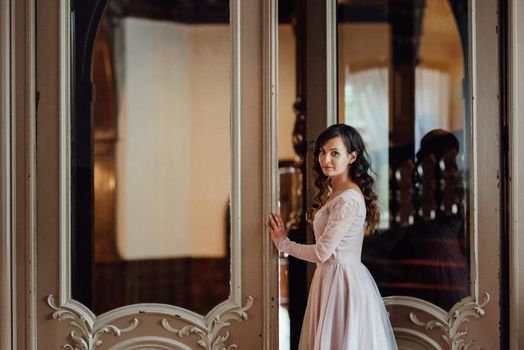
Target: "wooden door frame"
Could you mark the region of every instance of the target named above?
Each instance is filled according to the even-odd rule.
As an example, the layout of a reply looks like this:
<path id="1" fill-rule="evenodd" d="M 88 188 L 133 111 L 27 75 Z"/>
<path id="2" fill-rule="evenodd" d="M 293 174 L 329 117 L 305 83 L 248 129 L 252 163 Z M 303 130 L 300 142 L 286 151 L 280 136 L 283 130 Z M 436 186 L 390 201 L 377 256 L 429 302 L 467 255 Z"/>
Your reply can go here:
<path id="1" fill-rule="evenodd" d="M 508 73 L 508 101 L 509 159 L 509 281 L 509 344 L 511 350 L 518 350 L 524 348 L 524 304 L 522 297 L 524 290 L 524 238 L 522 234 L 524 227 L 524 151 L 524 142 L 521 137 L 524 133 L 524 66 L 522 62 L 524 62 L 524 3 L 519 0 L 509 0 L 507 16 L 508 26 Z"/>
<path id="2" fill-rule="evenodd" d="M 7 0 L 0 6 L 0 54 L 0 69 L 2 73 L 0 81 L 0 108 L 2 140 L 0 147 L 0 158 L 2 169 L 0 200 L 2 204 L 2 238 L 0 242 L 0 250 L 3 254 L 0 263 L 0 279 L 2 283 L 0 303 L 9 307 L 2 308 L 0 329 L 1 345 L 19 349 L 35 349 L 38 336 L 36 323 L 48 317 L 48 309 L 38 313 L 43 301 L 36 298 L 36 267 L 35 252 L 37 239 L 35 227 L 36 213 L 35 160 L 36 154 L 36 114 L 38 97 L 45 91 L 37 92 L 35 84 L 36 70 L 36 8 L 46 1 L 25 0 L 21 1 Z M 524 304 L 518 299 L 524 289 L 524 240 L 519 236 L 524 216 L 524 186 L 519 182 L 524 162 L 520 137 L 523 133 L 524 71 L 521 66 L 524 43 L 522 34 L 524 23 L 524 5 L 518 0 L 509 0 L 509 27 L 510 91 L 509 121 L 510 125 L 510 204 L 510 344 L 512 350 L 520 349 L 524 343 L 524 333 L 520 331 L 524 322 Z M 492 47 L 496 39 L 495 1 L 483 2 L 473 1 L 469 2 L 475 5 L 475 52 L 486 61 L 478 63 L 475 69 L 497 77 L 500 63 L 497 58 L 499 47 Z M 483 203 L 478 213 L 482 230 L 477 243 L 481 257 L 488 253 L 485 247 L 500 246 L 500 225 L 482 219 L 482 214 L 489 214 L 498 209 L 490 203 L 497 202 L 497 167 L 490 169 L 490 164 L 486 161 L 476 167 L 490 189 L 477 200 Z M 495 137 L 499 128 L 493 120 L 499 113 L 496 101 L 499 90 L 495 81 L 478 81 L 474 82 L 479 89 L 472 104 L 484 120 L 477 127 L 477 131 Z M 492 343 L 482 343 L 483 336 L 491 336 L 498 330 L 498 324 L 484 322 L 485 318 L 472 319 L 470 336 L 477 339 L 477 344 L 491 349 Z M 493 258 L 479 264 L 479 291 L 494 288 L 493 284 L 483 280 L 482 276 L 497 275 L 496 262 L 499 257 L 497 252 Z M 268 78 L 262 90 L 266 105 L 265 124 L 275 117 L 270 115 L 275 96 L 275 82 Z M 485 158 L 500 156 L 493 149 L 498 149 L 499 143 L 491 144 L 479 144 L 478 154 Z M 264 246 L 265 262 L 259 263 L 275 272 L 270 242 L 266 239 Z M 274 131 L 274 126 L 267 126 L 264 136 L 254 135 L 265 139 L 267 147 L 275 147 L 269 137 Z M 271 192 L 275 191 L 276 183 L 269 171 L 265 171 L 266 187 Z M 263 211 L 276 206 L 276 194 L 270 199 L 266 198 Z M 497 300 L 492 298 L 486 309 L 489 316 L 498 306 Z M 266 324 L 262 330 L 265 339 L 269 328 L 274 340 L 276 329 Z M 54 331 L 47 336 L 62 339 L 66 334 L 61 331 Z M 264 299 L 274 295 L 275 285 L 266 289 Z M 51 12 L 47 20 L 50 24 L 57 20 L 57 13 Z M 266 164 L 275 164 L 273 156 L 267 156 Z M 265 7 L 264 16 L 271 16 L 271 7 Z M 244 68 L 254 73 L 256 63 Z M 41 30 L 56 30 L 56 23 L 47 29 L 44 25 Z M 251 110 L 248 103 L 242 107 L 247 114 Z M 275 38 L 266 37 L 264 48 Z M 264 277 L 268 282 L 274 279 L 266 272 Z M 262 11 L 263 6 L 259 4 L 252 11 Z M 258 224 L 260 231 L 264 231 L 262 219 Z M 265 340 L 265 349 L 271 349 L 269 342 Z M 259 242 L 255 242 L 245 247 L 250 249 Z M 45 88 L 58 82 L 49 81 Z M 267 65 L 264 69 L 265 75 L 270 70 Z M 490 96 L 485 101 L 478 96 Z M 268 304 L 275 309 L 275 302 Z M 252 58 L 257 55 L 252 53 L 248 56 Z M 267 24 L 267 17 L 262 20 Z"/>
<path id="3" fill-rule="evenodd" d="M 1 18 L 9 18 L 0 28 L 2 39 L 9 35 L 9 43 L 0 40 L 0 51 L 8 53 L 10 76 L 16 76 L 15 99 L 7 93 L 10 80 L 2 79 L 0 87 L 1 97 L 17 101 L 8 114 L 4 113 L 8 108 L 2 104 L 2 132 L 10 135 L 1 146 L 0 159 L 12 172 L 11 178 L 1 177 L 2 185 L 6 185 L 13 194 L 1 193 L 3 215 L 10 216 L 16 206 L 16 231 L 3 233 L 2 237 L 14 240 L 1 242 L 0 249 L 10 254 L 0 261 L 1 280 L 8 282 L 17 293 L 3 287 L 0 299 L 3 303 L 16 299 L 13 307 L 1 312 L 9 316 L 0 328 L 6 342 L 23 349 L 33 350 L 42 347 L 74 343 L 70 335 L 74 328 L 84 338 L 116 329 L 109 327 L 110 315 L 93 318 L 89 311 L 78 303 L 68 303 L 70 291 L 68 240 L 69 218 L 67 214 L 69 181 L 66 161 L 69 157 L 68 122 L 70 86 L 69 65 L 69 11 L 68 0 L 55 1 L 47 0 L 10 1 L 2 3 Z M 250 344 L 257 348 L 276 349 L 278 342 L 278 284 L 277 256 L 269 237 L 265 232 L 265 212 L 277 208 L 276 103 L 277 22 L 275 1 L 247 0 L 232 0 L 235 34 L 232 39 L 237 46 L 233 54 L 234 95 L 242 97 L 232 99 L 231 108 L 243 117 L 237 119 L 240 132 L 231 142 L 243 145 L 237 156 L 235 175 L 241 177 L 242 192 L 236 197 L 243 202 L 232 218 L 242 229 L 242 240 L 232 247 L 243 267 L 233 271 L 233 300 L 240 303 L 237 309 L 229 310 L 244 322 L 231 324 L 228 343 L 234 342 L 246 349 Z M 96 349 L 134 345 L 182 346 L 178 340 L 159 337 L 155 330 L 167 331 L 150 323 L 130 338 L 103 336 L 104 344 Z M 146 306 L 135 308 L 138 316 L 146 322 L 166 311 L 165 306 Z M 80 330 L 77 326 L 51 319 L 66 316 L 81 326 L 83 316 L 96 323 L 95 329 Z M 125 320 L 115 320 L 120 329 L 131 330 Z M 52 301 L 46 297 L 57 294 L 55 314 Z M 4 121 L 17 122 L 8 129 Z M 251 301 L 248 295 L 253 295 L 253 308 L 248 311 Z M 227 321 L 225 313 L 220 312 L 222 323 Z M 192 342 L 199 339 L 194 334 Z M 120 310 L 116 316 L 126 312 Z"/>
<path id="4" fill-rule="evenodd" d="M 455 305 L 451 310 L 444 310 L 432 304 L 419 299 L 402 296 L 386 297 L 385 302 L 390 312 L 395 332 L 398 337 L 419 345 L 456 349 L 472 340 L 486 348 L 496 348 L 503 334 L 499 329 L 499 323 L 502 317 L 499 303 L 501 296 L 501 281 L 498 272 L 504 253 L 502 249 L 503 227 L 502 223 L 503 199 L 500 189 L 501 161 L 500 112 L 500 37 L 498 31 L 499 19 L 497 14 L 499 9 L 497 1 L 470 0 L 468 8 L 469 25 L 468 56 L 469 99 L 465 102 L 471 109 L 470 134 L 471 146 L 470 177 L 471 195 L 468 199 L 471 204 L 470 216 L 471 238 L 471 295 Z M 332 74 L 332 79 L 336 80 L 336 66 L 332 70 L 325 72 L 321 68 L 307 76 L 318 83 L 318 91 L 307 91 L 307 97 L 312 96 L 313 101 L 307 100 L 307 116 L 317 116 L 308 120 L 308 140 L 314 139 L 314 134 L 337 120 L 329 120 L 329 97 L 325 94 L 329 90 L 323 82 L 330 80 L 322 74 Z M 329 67 L 330 60 L 308 57 L 308 67 Z M 323 37 L 318 33 L 312 33 L 312 39 L 329 44 L 331 38 Z M 325 15 L 327 28 L 332 27 L 337 17 Z M 318 51 L 323 53 L 325 49 L 321 44 Z M 442 337 L 447 338 L 447 343 Z M 308 88 L 314 84 L 308 84 Z"/>
<path id="5" fill-rule="evenodd" d="M 35 252 L 33 244 L 36 240 L 35 221 L 35 134 L 37 95 L 35 87 L 35 55 L 36 51 L 35 30 L 35 4 L 33 0 L 4 0 L 0 5 L 0 126 L 1 137 L 0 152 L 1 171 L 0 180 L 0 201 L 2 205 L 0 216 L 1 235 L 0 244 L 0 347 L 8 349 L 36 349 L 36 337 L 32 335 L 36 328 L 36 304 L 33 296 L 36 290 L 35 276 L 31 267 L 34 262 Z"/>
<path id="6" fill-rule="evenodd" d="M 12 144 L 11 134 L 12 128 L 11 97 L 11 79 L 4 78 L 11 76 L 11 1 L 2 1 L 0 5 L 0 77 L 5 77 L 0 80 L 0 176 L 0 201 L 1 205 L 0 218 L 0 261 L 0 302 L 0 348 L 8 349 L 12 347 L 14 338 L 12 332 L 13 303 L 12 282 L 13 277 L 11 264 L 12 258 L 13 235 L 11 217 L 12 219 L 12 188 L 11 167 L 12 161 L 11 156 Z"/>

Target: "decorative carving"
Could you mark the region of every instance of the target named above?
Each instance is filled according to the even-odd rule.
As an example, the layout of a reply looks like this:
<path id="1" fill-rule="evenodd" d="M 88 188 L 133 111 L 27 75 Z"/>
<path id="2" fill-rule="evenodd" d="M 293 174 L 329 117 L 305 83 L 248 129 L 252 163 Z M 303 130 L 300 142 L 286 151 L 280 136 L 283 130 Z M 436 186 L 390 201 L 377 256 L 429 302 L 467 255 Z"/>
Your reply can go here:
<path id="1" fill-rule="evenodd" d="M 394 226 L 398 225 L 404 227 L 412 225 L 416 214 L 416 204 L 414 204 L 414 197 L 416 196 L 415 179 L 415 166 L 413 160 L 407 159 L 398 165 L 390 164 L 390 177 L 389 181 L 390 187 L 390 225 Z"/>
<path id="2" fill-rule="evenodd" d="M 130 338 L 123 341 L 110 347 L 108 350 L 192 350 L 191 347 L 178 341 L 173 339 L 156 336 L 140 336 L 138 337 Z"/>
<path id="3" fill-rule="evenodd" d="M 131 324 L 128 328 L 121 329 L 113 325 L 97 325 L 96 316 L 89 312 L 84 312 L 73 303 L 67 303 L 58 307 L 55 303 L 53 295 L 49 295 L 47 299 L 48 305 L 55 311 L 52 316 L 55 319 L 60 321 L 67 320 L 71 320 L 70 325 L 81 331 L 82 335 L 77 334 L 75 330 L 71 331 L 70 335 L 75 345 L 66 344 L 62 347 L 74 350 L 94 350 L 103 343 L 99 338 L 104 334 L 112 334 L 117 337 L 124 333 L 134 330 L 138 325 L 139 321 L 135 318 L 131 320 Z"/>
<path id="4" fill-rule="evenodd" d="M 253 297 L 249 296 L 244 307 L 238 306 L 228 310 L 224 314 L 218 313 L 213 317 L 206 320 L 205 326 L 197 324 L 189 325 L 179 329 L 172 327 L 167 319 L 162 319 L 162 326 L 167 330 L 178 335 L 180 338 L 193 334 L 199 335 L 201 339 L 197 342 L 199 346 L 207 350 L 224 350 L 237 349 L 238 347 L 235 343 L 226 347 L 225 343 L 229 337 L 229 332 L 226 330 L 224 335 L 217 334 L 225 327 L 230 325 L 230 320 L 235 320 L 239 322 L 247 320 L 248 316 L 246 312 L 253 304 Z"/>
<path id="5" fill-rule="evenodd" d="M 421 176 L 419 176 L 420 181 L 421 193 L 421 216 L 423 220 L 429 220 L 433 219 L 436 215 L 436 210 L 437 206 L 435 201 L 436 183 L 435 172 L 435 168 L 438 164 L 438 163 L 434 155 L 429 155 L 422 158 L 419 162 L 419 167 L 421 171 Z"/>
<path id="6" fill-rule="evenodd" d="M 425 327 L 426 330 L 431 330 L 437 328 L 443 332 L 442 337 L 450 347 L 451 350 L 467 350 L 474 344 L 474 340 L 466 341 L 465 338 L 468 332 L 467 326 L 462 325 L 468 322 L 470 317 L 480 318 L 486 314 L 484 307 L 490 302 L 490 296 L 488 293 L 484 293 L 484 302 L 480 304 L 471 298 L 462 303 L 457 304 L 457 306 L 450 310 L 447 316 L 447 321 L 434 319 L 427 322 L 420 321 L 414 313 L 410 311 L 410 320 L 415 324 L 419 326 Z"/>
<path id="7" fill-rule="evenodd" d="M 412 225 L 414 221 L 415 208 L 413 204 L 413 197 L 415 193 L 415 189 L 413 176 L 415 168 L 413 160 L 407 159 L 402 163 L 398 169 L 400 176 L 399 188 L 400 190 L 400 224 L 404 227 Z"/>
<path id="8" fill-rule="evenodd" d="M 292 138 L 293 146 L 295 151 L 299 158 L 299 163 L 302 164 L 307 154 L 308 147 L 307 143 L 306 134 L 306 129 L 307 127 L 306 122 L 305 105 L 304 101 L 299 97 L 295 103 L 294 102 L 293 108 L 295 115 L 295 121 Z"/>

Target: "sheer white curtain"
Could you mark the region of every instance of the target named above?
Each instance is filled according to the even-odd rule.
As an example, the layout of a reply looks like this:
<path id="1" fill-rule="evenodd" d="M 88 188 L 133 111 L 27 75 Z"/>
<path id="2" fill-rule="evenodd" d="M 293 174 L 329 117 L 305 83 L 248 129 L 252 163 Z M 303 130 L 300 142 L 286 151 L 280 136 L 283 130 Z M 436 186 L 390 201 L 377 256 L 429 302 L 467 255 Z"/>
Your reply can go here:
<path id="1" fill-rule="evenodd" d="M 388 69 L 384 67 L 364 70 L 352 73 L 346 68 L 345 77 L 345 123 L 354 126 L 361 134 L 367 147 L 372 165 L 372 170 L 376 173 L 377 185 L 381 211 L 385 214 L 389 212 L 388 197 L 388 166 L 389 158 L 388 147 L 389 113 L 388 90 Z M 388 223 L 388 215 L 382 215 L 380 227 L 386 227 Z"/>
<path id="2" fill-rule="evenodd" d="M 372 168 L 377 177 L 377 186 L 382 214 L 380 227 L 387 227 L 388 221 L 388 206 L 389 190 L 388 175 L 389 151 L 389 91 L 388 67 L 381 67 L 351 72 L 346 67 L 345 76 L 345 102 L 344 115 L 345 123 L 353 126 L 358 129 L 364 139 L 372 164 Z M 420 145 L 420 139 L 428 132 L 436 128 L 449 129 L 449 76 L 445 73 L 433 69 L 423 68 L 415 68 L 415 153 Z"/>
<path id="3" fill-rule="evenodd" d="M 415 147 L 415 153 L 419 148 L 421 139 L 425 134 L 434 129 L 441 128 L 439 129 L 449 130 L 449 75 L 437 70 L 425 68 L 417 68 L 415 74 L 415 138 L 416 142 Z"/>

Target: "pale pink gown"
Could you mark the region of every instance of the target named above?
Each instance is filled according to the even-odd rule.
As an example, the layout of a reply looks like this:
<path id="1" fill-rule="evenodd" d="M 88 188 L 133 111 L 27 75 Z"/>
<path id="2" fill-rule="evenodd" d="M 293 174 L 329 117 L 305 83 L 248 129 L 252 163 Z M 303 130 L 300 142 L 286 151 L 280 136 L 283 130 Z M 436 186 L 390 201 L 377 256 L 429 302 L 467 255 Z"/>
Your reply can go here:
<path id="1" fill-rule="evenodd" d="M 349 189 L 329 201 L 317 211 L 313 222 L 316 244 L 308 245 L 295 243 L 286 238 L 279 242 L 278 248 L 291 255 L 318 264 L 312 280 L 302 328 L 299 350 L 398 350 L 389 319 L 379 291 L 370 273 L 361 262 L 361 253 L 364 235 L 366 210 L 364 199 L 358 190 Z"/>

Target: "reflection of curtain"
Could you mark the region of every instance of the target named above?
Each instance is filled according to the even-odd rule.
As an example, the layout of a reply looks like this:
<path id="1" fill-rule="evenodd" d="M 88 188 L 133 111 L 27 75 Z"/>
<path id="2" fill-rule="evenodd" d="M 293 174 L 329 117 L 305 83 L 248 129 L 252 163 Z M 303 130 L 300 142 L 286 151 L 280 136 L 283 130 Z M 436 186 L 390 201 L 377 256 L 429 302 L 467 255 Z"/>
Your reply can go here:
<path id="1" fill-rule="evenodd" d="M 449 130 L 449 78 L 447 74 L 436 70 L 423 68 L 417 68 L 415 74 L 415 133 L 416 146 L 415 153 L 419 148 L 421 139 L 425 134 L 434 129 L 439 128 Z"/>
<path id="2" fill-rule="evenodd" d="M 372 169 L 376 173 L 378 194 L 379 195 L 381 211 L 385 214 L 381 216 L 381 227 L 387 226 L 389 209 L 388 200 L 388 164 L 389 160 L 388 147 L 388 131 L 389 127 L 388 118 L 389 114 L 388 91 L 388 68 L 375 68 L 354 73 L 345 72 L 345 123 L 352 125 L 359 130 L 365 142 L 372 164 Z"/>
<path id="3" fill-rule="evenodd" d="M 389 155 L 388 151 L 389 129 L 388 69 L 384 67 L 369 69 L 350 73 L 346 67 L 345 78 L 345 122 L 357 128 L 361 134 L 368 149 L 372 164 L 377 177 L 377 186 L 382 214 L 381 227 L 386 227 L 388 218 L 388 200 L 389 196 L 388 171 Z M 449 130 L 449 78 L 447 74 L 435 70 L 417 67 L 415 77 L 415 149 L 415 153 L 418 149 L 421 137 L 431 130 L 438 128 Z"/>
<path id="4" fill-rule="evenodd" d="M 117 44 L 120 59 L 116 61 L 119 83 L 119 107 L 117 157 L 117 239 L 120 256 L 126 260 L 187 257 L 222 258 L 227 254 L 227 228 L 225 212 L 229 196 L 229 97 L 229 27 L 224 25 L 195 26 L 147 19 L 127 17 L 120 22 Z M 214 149 L 194 156 L 189 151 L 197 149 Z M 213 177 L 203 168 L 204 164 L 206 169 L 213 169 Z M 207 217 L 202 221 L 202 212 Z M 148 239 L 143 239 L 147 231 Z"/>

